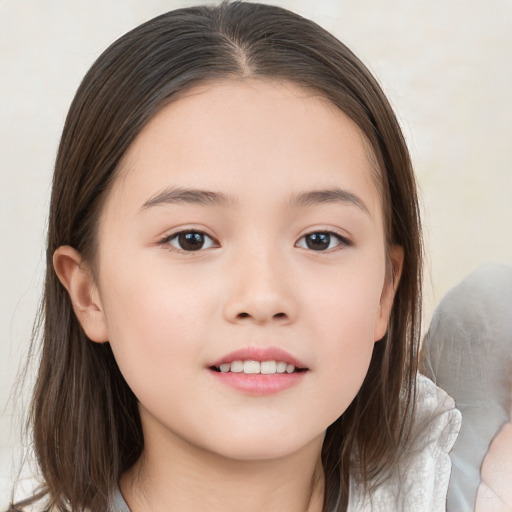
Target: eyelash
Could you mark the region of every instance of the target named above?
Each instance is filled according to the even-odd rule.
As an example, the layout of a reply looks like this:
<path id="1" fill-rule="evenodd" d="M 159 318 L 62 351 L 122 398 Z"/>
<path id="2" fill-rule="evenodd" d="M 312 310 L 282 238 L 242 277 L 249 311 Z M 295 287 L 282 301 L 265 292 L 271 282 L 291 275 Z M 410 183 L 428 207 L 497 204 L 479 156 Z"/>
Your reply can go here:
<path id="1" fill-rule="evenodd" d="M 218 242 L 216 241 L 210 236 L 203 231 L 195 229 L 185 229 L 187 230 L 182 230 L 165 237 L 159 243 L 159 245 L 165 246 L 169 251 L 182 253 L 186 253 L 199 252 L 205 249 L 204 247 L 194 250 L 188 250 L 178 247 L 172 245 L 172 240 L 178 240 L 180 236 L 191 235 L 198 235 L 204 239 L 205 238 L 209 239 L 212 245 L 206 248 L 218 247 Z"/>
<path id="2" fill-rule="evenodd" d="M 297 247 L 300 241 L 314 235 L 318 235 L 327 236 L 329 241 L 329 246 L 331 245 L 332 240 L 333 236 L 337 241 L 337 244 L 333 247 L 327 247 L 326 249 L 320 250 L 315 250 L 307 246 L 307 242 L 305 242 L 306 246 L 298 246 L 300 247 L 311 250 L 315 252 L 328 252 L 344 247 L 348 247 L 352 245 L 352 242 L 342 235 L 334 231 L 324 230 L 319 230 L 310 232 L 302 236 L 296 244 Z"/>
<path id="3" fill-rule="evenodd" d="M 187 230 L 182 230 L 165 237 L 159 243 L 159 245 L 165 246 L 168 250 L 183 253 L 199 252 L 206 249 L 217 247 L 220 245 L 210 236 L 201 230 L 189 229 Z M 308 249 L 314 252 L 326 252 L 334 250 L 340 247 L 347 247 L 352 245 L 352 242 L 337 232 L 326 230 L 319 230 L 304 234 L 295 245 L 297 247 Z M 180 236 L 185 236 L 188 235 L 196 235 L 202 238 L 203 242 L 201 248 L 188 250 L 181 247 L 177 247 L 172 244 L 173 239 L 178 241 Z M 314 235 L 319 235 L 328 237 L 328 248 L 318 250 L 312 249 L 305 241 L 304 245 L 299 245 L 300 242 L 308 237 L 312 237 Z M 203 247 L 205 238 L 209 239 L 210 243 L 209 247 Z M 333 237 L 337 240 L 337 244 L 333 247 L 330 247 Z"/>

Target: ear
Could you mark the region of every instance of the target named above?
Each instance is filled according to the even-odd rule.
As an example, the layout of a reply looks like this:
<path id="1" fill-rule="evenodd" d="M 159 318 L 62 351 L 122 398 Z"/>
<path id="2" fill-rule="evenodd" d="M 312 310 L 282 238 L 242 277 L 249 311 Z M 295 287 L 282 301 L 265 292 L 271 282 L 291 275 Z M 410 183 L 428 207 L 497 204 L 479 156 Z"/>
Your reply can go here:
<path id="1" fill-rule="evenodd" d="M 385 280 L 382 291 L 380 301 L 379 312 L 376 321 L 374 336 L 374 341 L 379 341 L 386 333 L 391 312 L 394 298 L 401 276 L 403 265 L 404 252 L 402 246 L 394 245 L 389 248 L 389 262 L 387 266 Z"/>
<path id="2" fill-rule="evenodd" d="M 101 343 L 108 341 L 108 331 L 106 321 L 98 291 L 96 286 L 89 266 L 84 263 L 79 252 L 69 246 L 61 246 L 55 252 L 53 256 L 53 265 L 59 280 L 66 289 L 70 297 L 74 311 L 80 323 L 86 334 L 92 341 Z"/>

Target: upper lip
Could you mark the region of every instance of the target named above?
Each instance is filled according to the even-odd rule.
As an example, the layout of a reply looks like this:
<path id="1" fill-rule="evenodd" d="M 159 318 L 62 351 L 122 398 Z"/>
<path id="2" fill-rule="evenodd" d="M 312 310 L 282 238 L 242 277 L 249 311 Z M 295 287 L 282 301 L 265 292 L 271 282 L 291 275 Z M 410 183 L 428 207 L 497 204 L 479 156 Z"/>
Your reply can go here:
<path id="1" fill-rule="evenodd" d="M 233 351 L 225 355 L 209 366 L 218 367 L 222 364 L 229 363 L 236 361 L 244 361 L 249 360 L 262 362 L 265 361 L 276 361 L 285 362 L 299 368 L 306 369 L 306 365 L 283 349 L 276 347 L 262 347 L 252 346 Z"/>

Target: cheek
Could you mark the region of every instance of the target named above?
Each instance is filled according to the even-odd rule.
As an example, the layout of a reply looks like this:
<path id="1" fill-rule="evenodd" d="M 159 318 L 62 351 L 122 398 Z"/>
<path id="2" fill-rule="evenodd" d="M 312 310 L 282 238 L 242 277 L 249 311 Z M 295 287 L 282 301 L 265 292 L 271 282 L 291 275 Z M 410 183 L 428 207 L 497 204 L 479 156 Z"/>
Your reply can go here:
<path id="1" fill-rule="evenodd" d="M 310 312 L 309 322 L 324 333 L 322 338 L 328 340 L 336 339 L 338 343 L 356 346 L 366 341 L 373 345 L 375 324 L 380 314 L 380 302 L 386 267 L 377 260 L 373 265 L 362 262 L 358 266 L 353 265 L 326 276 L 322 281 L 313 276 L 306 288 L 311 291 L 305 296 L 308 305 L 305 309 Z"/>
<path id="2" fill-rule="evenodd" d="M 358 392 L 366 376 L 374 347 L 374 333 L 376 320 L 379 316 L 381 288 L 385 267 L 375 266 L 374 272 L 370 266 L 363 272 L 353 269 L 345 274 L 340 271 L 338 280 L 327 282 L 323 288 L 318 287 L 308 298 L 310 316 L 307 323 L 312 326 L 311 339 L 315 339 L 315 363 L 319 369 L 319 386 L 329 399 L 324 406 L 330 422 L 336 420 L 347 408 Z"/>
<path id="3" fill-rule="evenodd" d="M 182 382 L 187 376 L 180 361 L 199 360 L 201 351 L 200 340 L 204 340 L 213 310 L 212 306 L 215 302 L 208 299 L 209 293 L 198 294 L 194 285 L 180 286 L 179 276 L 166 276 L 153 267 L 152 271 L 138 272 L 129 276 L 121 274 L 112 269 L 102 295 L 102 299 L 109 332 L 109 340 L 117 362 L 125 378 L 135 393 L 140 387 L 162 386 L 162 374 L 166 379 Z"/>
<path id="4" fill-rule="evenodd" d="M 326 381 L 332 396 L 337 397 L 339 413 L 336 417 L 343 412 L 353 400 L 360 388 L 367 374 L 375 343 L 371 334 L 371 326 L 369 325 L 362 329 L 360 324 L 354 322 L 351 326 L 347 320 L 344 330 L 339 330 L 336 337 L 326 338 L 329 344 L 324 353 L 323 367 L 325 372 Z"/>

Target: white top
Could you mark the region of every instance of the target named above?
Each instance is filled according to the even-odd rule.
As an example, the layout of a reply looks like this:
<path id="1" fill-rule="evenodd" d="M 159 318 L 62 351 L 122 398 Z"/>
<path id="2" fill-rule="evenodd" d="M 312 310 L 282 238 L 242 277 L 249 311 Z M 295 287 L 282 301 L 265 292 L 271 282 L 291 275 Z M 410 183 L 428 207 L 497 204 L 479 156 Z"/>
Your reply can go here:
<path id="1" fill-rule="evenodd" d="M 454 400 L 426 377 L 419 375 L 418 380 L 417 409 L 411 437 L 411 445 L 408 456 L 398 468 L 393 476 L 370 493 L 365 493 L 352 481 L 348 511 L 353 512 L 445 512 L 447 492 L 451 468 L 449 453 L 460 431 L 461 416 L 455 405 Z M 113 500 L 113 512 L 131 512 L 118 490 Z"/>
<path id="2" fill-rule="evenodd" d="M 371 493 L 363 495 L 362 490 L 352 481 L 348 512 L 388 512 L 392 511 L 409 512 L 444 512 L 446 508 L 446 499 L 451 469 L 449 453 L 455 442 L 460 429 L 461 419 L 460 412 L 456 409 L 453 399 L 426 377 L 419 374 L 416 416 L 411 437 L 411 446 L 407 457 L 390 478 Z"/>

